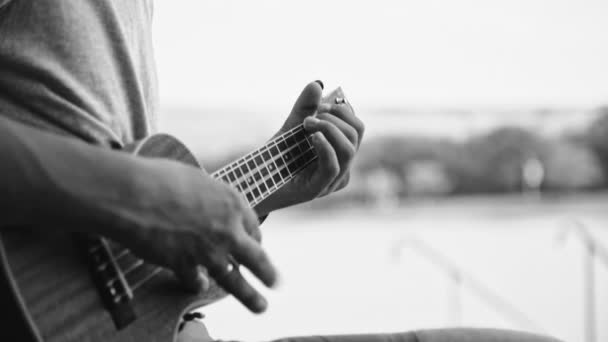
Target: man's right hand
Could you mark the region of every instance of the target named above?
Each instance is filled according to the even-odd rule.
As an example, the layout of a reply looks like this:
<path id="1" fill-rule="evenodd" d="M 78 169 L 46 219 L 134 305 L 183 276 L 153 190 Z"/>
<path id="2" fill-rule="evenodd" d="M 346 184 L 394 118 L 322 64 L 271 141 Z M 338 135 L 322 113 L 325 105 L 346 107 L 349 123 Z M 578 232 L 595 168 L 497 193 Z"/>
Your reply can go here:
<path id="1" fill-rule="evenodd" d="M 201 170 L 171 161 L 155 160 L 147 160 L 146 174 L 138 177 L 135 194 L 141 194 L 126 214 L 128 227 L 121 229 L 116 239 L 145 260 L 172 269 L 188 288 L 200 291 L 203 286 L 203 280 L 197 266 L 203 266 L 222 288 L 233 295 L 254 313 L 263 312 L 267 306 L 266 300 L 243 277 L 235 264 L 241 264 L 246 267 L 267 286 L 273 286 L 277 279 L 277 272 L 259 243 L 258 219 L 253 209 L 249 207 L 244 197 L 231 187 L 210 177 Z"/>
<path id="2" fill-rule="evenodd" d="M 0 227 L 33 227 L 44 231 L 57 230 L 106 236 L 120 243 L 147 261 L 172 269 L 184 283 L 196 289 L 201 289 L 201 279 L 197 269 L 199 265 L 205 267 L 221 287 L 233 295 L 254 312 L 263 312 L 267 305 L 262 296 L 242 277 L 237 268 L 227 273 L 230 263 L 243 264 L 266 285 L 271 287 L 276 281 L 277 273 L 259 243 L 258 221 L 255 213 L 235 190 L 207 175 L 200 169 L 169 160 L 139 158 L 125 153 L 97 147 L 78 140 L 44 132 L 0 116 L 0 208 L 4 208 L 0 220 Z"/>

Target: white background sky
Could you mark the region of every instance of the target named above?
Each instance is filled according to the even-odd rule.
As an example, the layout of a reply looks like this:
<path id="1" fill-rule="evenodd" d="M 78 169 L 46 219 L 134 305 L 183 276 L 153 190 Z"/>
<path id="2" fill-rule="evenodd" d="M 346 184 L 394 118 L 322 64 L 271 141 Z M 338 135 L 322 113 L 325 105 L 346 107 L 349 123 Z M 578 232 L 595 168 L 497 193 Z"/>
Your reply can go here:
<path id="1" fill-rule="evenodd" d="M 366 137 L 389 134 L 419 134 L 460 138 L 500 125 L 521 124 L 545 131 L 585 126 L 589 120 L 588 113 L 578 111 L 558 117 L 533 118 L 527 113 L 489 113 L 486 108 L 530 108 L 539 106 L 592 108 L 608 102 L 608 0 L 378 0 L 372 1 L 326 0 L 289 1 L 285 0 L 173 0 L 155 2 L 154 33 L 162 103 L 161 130 L 176 135 L 201 156 L 220 155 L 236 148 L 249 149 L 265 141 L 281 124 L 304 85 L 313 80 L 322 79 L 329 89 L 341 85 L 367 127 Z M 447 107 L 476 111 L 473 116 L 461 116 L 441 111 L 434 114 L 421 109 Z M 408 107 L 410 115 L 382 115 L 379 109 Z"/>
<path id="2" fill-rule="evenodd" d="M 373 1 L 321 0 L 294 1 L 276 0 L 254 1 L 220 0 L 212 1 L 174 0 L 155 2 L 155 36 L 163 105 L 168 106 L 208 107 L 212 106 L 275 109 L 288 109 L 302 87 L 310 80 L 322 79 L 330 86 L 343 85 L 352 102 L 362 107 L 427 105 L 442 106 L 499 105 L 575 105 L 592 106 L 606 101 L 608 92 L 608 1 L 602 0 L 410 0 L 377 0 Z"/>

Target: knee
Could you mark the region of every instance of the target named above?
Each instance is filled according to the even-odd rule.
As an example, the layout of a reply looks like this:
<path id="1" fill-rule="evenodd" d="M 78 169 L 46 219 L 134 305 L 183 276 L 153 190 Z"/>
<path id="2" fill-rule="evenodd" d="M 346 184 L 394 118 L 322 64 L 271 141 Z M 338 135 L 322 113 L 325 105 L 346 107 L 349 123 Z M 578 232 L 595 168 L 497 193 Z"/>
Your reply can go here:
<path id="1" fill-rule="evenodd" d="M 507 342 L 562 342 L 554 338 L 525 332 L 507 330 L 493 329 L 456 328 L 449 329 L 423 330 L 415 332 L 419 342 Z"/>

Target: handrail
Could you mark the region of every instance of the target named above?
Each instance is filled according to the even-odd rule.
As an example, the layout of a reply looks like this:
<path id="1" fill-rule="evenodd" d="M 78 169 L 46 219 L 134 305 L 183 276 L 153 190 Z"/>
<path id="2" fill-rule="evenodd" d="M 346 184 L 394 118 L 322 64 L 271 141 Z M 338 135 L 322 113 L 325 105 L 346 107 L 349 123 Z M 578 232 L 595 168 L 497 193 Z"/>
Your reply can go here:
<path id="1" fill-rule="evenodd" d="M 595 301 L 596 297 L 595 288 L 595 260 L 598 259 L 603 262 L 605 267 L 608 269 L 608 249 L 599 242 L 589 231 L 588 227 L 580 220 L 573 218 L 566 223 L 569 225 L 557 234 L 558 241 L 565 242 L 570 235 L 576 235 L 583 245 L 585 249 L 585 253 L 583 262 L 584 278 L 583 294 L 584 300 L 584 311 L 583 322 L 585 329 L 584 333 L 586 342 L 597 342 L 596 313 L 596 305 Z"/>
<path id="2" fill-rule="evenodd" d="M 441 254 L 425 242 L 417 238 L 412 237 L 399 240 L 394 246 L 392 253 L 398 260 L 402 249 L 407 247 L 413 250 L 423 257 L 430 261 L 438 268 L 444 271 L 457 287 L 463 285 L 467 287 L 483 301 L 484 301 L 498 313 L 514 323 L 523 326 L 527 329 L 542 333 L 544 330 L 524 313 L 517 309 L 506 300 L 482 282 L 458 266 L 447 257 Z M 460 299 L 456 298 L 456 302 L 460 305 Z M 458 307 L 457 312 L 461 311 Z"/>
<path id="3" fill-rule="evenodd" d="M 565 242 L 570 235 L 576 235 L 588 250 L 592 248 L 595 252 L 595 254 L 608 270 L 608 248 L 600 243 L 589 231 L 588 227 L 581 221 L 577 219 L 572 218 L 565 224 L 568 224 L 558 235 L 557 237 L 560 242 Z"/>

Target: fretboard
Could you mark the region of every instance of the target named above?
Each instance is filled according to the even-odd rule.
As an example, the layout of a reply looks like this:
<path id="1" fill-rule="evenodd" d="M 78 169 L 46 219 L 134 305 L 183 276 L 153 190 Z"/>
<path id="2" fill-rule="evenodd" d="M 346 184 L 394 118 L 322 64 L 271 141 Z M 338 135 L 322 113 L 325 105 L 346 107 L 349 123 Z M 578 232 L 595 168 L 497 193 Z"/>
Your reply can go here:
<path id="1" fill-rule="evenodd" d="M 290 180 L 300 171 L 317 158 L 316 153 L 302 125 L 298 125 L 292 129 L 273 139 L 263 146 L 246 155 L 213 173 L 212 177 L 223 180 L 233 186 L 246 197 L 249 204 L 253 207 L 280 188 Z"/>

